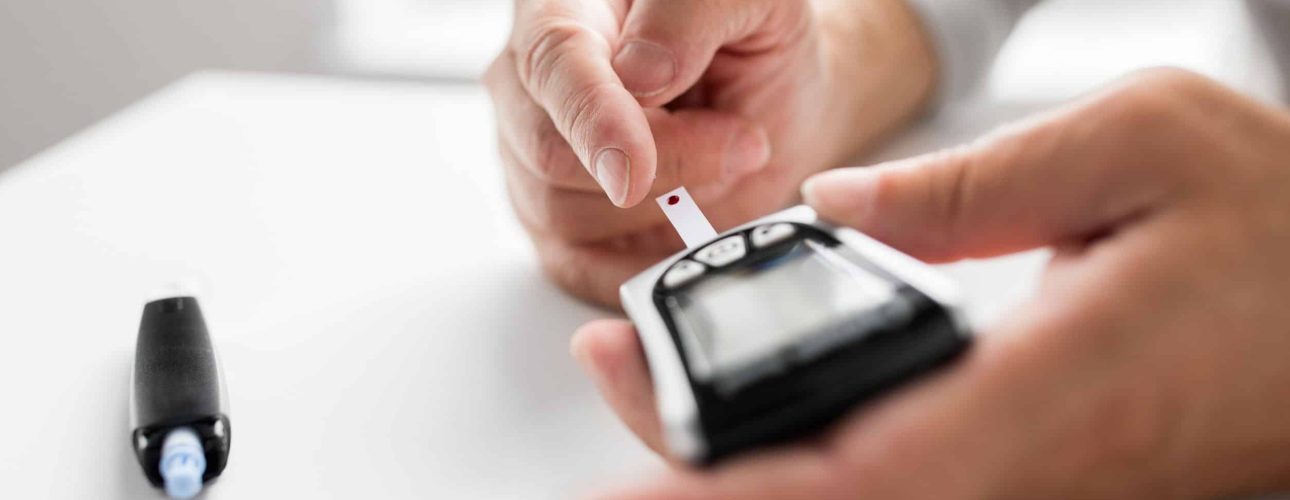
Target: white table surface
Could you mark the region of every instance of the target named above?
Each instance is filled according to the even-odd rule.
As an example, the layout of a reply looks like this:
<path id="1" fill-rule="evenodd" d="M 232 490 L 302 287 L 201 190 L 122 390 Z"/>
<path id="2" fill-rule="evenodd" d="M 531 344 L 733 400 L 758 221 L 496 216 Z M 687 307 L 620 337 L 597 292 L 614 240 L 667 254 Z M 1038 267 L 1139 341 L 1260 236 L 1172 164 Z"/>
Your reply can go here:
<path id="1" fill-rule="evenodd" d="M 492 111 L 479 88 L 247 74 L 204 73 L 185 79 L 0 176 L 0 498 L 159 498 L 141 475 L 128 443 L 128 382 L 142 301 L 164 284 L 180 280 L 196 285 L 228 378 L 234 439 L 228 468 L 205 498 L 567 498 L 604 484 L 634 479 L 662 467 L 612 416 L 567 353 L 568 335 L 582 321 L 607 314 L 567 298 L 541 276 L 524 235 L 510 214 L 493 146 Z M 975 322 L 984 324 L 1030 292 L 1042 252 L 947 267 L 947 271 L 965 286 Z M 994 98 L 945 114 L 893 145 L 883 156 L 901 156 L 977 135 L 991 124 L 1039 107 Z"/>
<path id="2" fill-rule="evenodd" d="M 564 296 L 541 276 L 524 235 L 510 214 L 492 144 L 492 116 L 482 90 L 470 88 L 243 74 L 207 73 L 188 78 L 0 177 L 0 388 L 7 410 L 0 413 L 0 489 L 19 498 L 152 498 L 129 447 L 127 416 L 128 383 L 142 300 L 175 280 L 197 288 L 230 385 L 233 437 L 229 466 L 206 498 L 312 497 L 317 498 L 563 498 L 614 480 L 629 479 L 661 467 L 608 412 L 567 353 L 571 330 L 586 320 L 606 314 Z"/>
<path id="3" fill-rule="evenodd" d="M 246 75 L 207 74 L 187 79 L 0 178 L 0 392 L 7 400 L 0 421 L 0 491 L 22 493 L 8 498 L 151 498 L 128 446 L 127 403 L 128 382 L 142 299 L 169 280 L 195 281 L 228 378 L 234 436 L 229 467 L 207 498 L 328 497 L 412 498 L 555 497 L 652 464 L 653 460 L 615 421 L 568 356 L 567 339 L 578 323 L 603 314 L 566 297 L 540 276 L 525 240 L 508 212 L 491 146 L 491 113 L 478 89 Z"/>

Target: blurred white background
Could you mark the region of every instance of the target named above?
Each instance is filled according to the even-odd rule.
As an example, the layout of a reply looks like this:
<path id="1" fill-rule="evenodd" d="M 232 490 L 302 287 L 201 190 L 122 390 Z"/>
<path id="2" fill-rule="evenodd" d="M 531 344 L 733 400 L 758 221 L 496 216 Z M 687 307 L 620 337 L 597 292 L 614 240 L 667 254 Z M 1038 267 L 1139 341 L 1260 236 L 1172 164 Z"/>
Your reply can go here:
<path id="1" fill-rule="evenodd" d="M 349 76 L 466 82 L 475 78 L 503 43 L 510 24 L 510 0 L 0 0 L 0 165 L 1 171 L 189 72 L 209 68 L 318 73 Z M 1055 0 L 1033 13 L 1005 52 L 988 89 L 1013 96 L 1071 94 L 1142 65 L 1177 64 L 1221 77 L 1254 93 L 1267 93 L 1276 83 L 1267 75 L 1268 59 L 1248 56 L 1253 42 L 1240 2 L 1203 0 L 1136 0 L 1132 2 L 1088 0 Z M 1030 47 L 1063 48 L 1062 53 L 1090 55 L 1076 58 L 1053 58 Z M 1037 37 L 1047 38 L 1042 45 L 1026 42 Z"/>
<path id="2" fill-rule="evenodd" d="M 505 37 L 510 21 L 510 0 L 0 0 L 0 170 L 7 168 L 190 72 L 211 68 L 467 81 L 479 73 Z"/>

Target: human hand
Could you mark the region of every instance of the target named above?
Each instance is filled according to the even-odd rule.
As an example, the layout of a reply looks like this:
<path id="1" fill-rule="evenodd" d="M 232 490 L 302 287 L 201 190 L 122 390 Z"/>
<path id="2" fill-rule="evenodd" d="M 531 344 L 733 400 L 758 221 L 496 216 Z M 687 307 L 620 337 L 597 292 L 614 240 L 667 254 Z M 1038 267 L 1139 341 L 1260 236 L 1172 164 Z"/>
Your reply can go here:
<path id="1" fill-rule="evenodd" d="M 1148 73 L 1070 106 L 1005 129 L 965 147 L 873 168 L 836 170 L 816 176 L 804 186 L 805 197 L 824 217 L 852 226 L 923 259 L 938 261 L 986 257 L 1048 245 L 1055 250 L 1037 295 L 984 333 L 960 361 L 859 409 L 815 440 L 758 452 L 708 471 L 676 471 L 649 484 L 610 495 L 616 499 L 897 498 L 978 499 L 1037 498 L 1204 498 L 1290 489 L 1290 287 L 1290 117 L 1189 73 L 1169 70 Z M 655 450 L 663 450 L 647 369 L 631 325 L 612 319 L 585 325 L 574 338 L 573 350 L 624 422 Z"/>
<path id="2" fill-rule="evenodd" d="M 797 197 L 800 181 L 812 173 L 844 163 L 879 136 L 915 113 L 932 86 L 933 60 L 917 19 L 901 0 L 734 0 L 691 2 L 666 0 L 518 0 L 512 39 L 484 76 L 497 113 L 499 144 L 514 209 L 534 242 L 545 270 L 563 287 L 585 299 L 616 307 L 619 283 L 682 246 L 657 207 L 637 205 L 646 198 L 685 185 L 719 229 L 784 206 Z"/>

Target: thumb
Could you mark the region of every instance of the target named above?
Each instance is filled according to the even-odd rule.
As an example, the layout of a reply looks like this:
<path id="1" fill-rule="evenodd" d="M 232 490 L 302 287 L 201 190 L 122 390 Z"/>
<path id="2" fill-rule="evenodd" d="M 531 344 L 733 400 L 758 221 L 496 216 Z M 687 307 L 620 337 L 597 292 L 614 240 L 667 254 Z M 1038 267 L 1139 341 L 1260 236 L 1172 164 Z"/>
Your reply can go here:
<path id="1" fill-rule="evenodd" d="M 638 0 L 633 3 L 624 23 L 620 47 L 613 61 L 613 66 L 624 86 L 646 106 L 658 106 L 673 100 L 695 84 L 707 68 L 717 51 L 725 44 L 749 37 L 764 25 L 777 0 L 758 0 L 715 2 L 703 2 L 668 0 Z"/>
<path id="2" fill-rule="evenodd" d="M 602 395 L 622 421 L 650 448 L 661 455 L 667 454 L 655 404 L 653 387 L 643 349 L 631 324 L 621 320 L 602 320 L 591 322 L 579 328 L 571 341 L 571 350 L 574 356 L 595 382 Z"/>
<path id="3" fill-rule="evenodd" d="M 1089 132 L 1088 120 L 1092 109 L 1076 109 L 1016 125 L 965 146 L 872 167 L 839 169 L 816 175 L 803 185 L 803 198 L 823 217 L 855 228 L 923 260 L 940 261 L 987 257 L 1104 235 L 1119 224 L 1153 207 L 1163 197 L 1164 180 L 1132 162 L 1132 155 L 1123 154 L 1124 139 L 1111 136 L 1112 132 Z"/>

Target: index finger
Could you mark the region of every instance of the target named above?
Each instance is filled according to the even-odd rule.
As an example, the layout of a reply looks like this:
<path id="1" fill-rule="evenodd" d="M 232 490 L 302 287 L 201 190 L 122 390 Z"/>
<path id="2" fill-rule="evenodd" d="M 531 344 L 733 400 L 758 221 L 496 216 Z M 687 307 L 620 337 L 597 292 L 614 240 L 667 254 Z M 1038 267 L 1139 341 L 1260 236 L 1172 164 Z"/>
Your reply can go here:
<path id="1" fill-rule="evenodd" d="M 613 47 L 611 41 L 622 15 L 606 3 L 549 0 L 524 3 L 517 12 L 515 33 L 511 48 L 516 54 L 517 72 L 524 87 L 551 117 L 554 124 L 614 204 L 624 207 L 636 205 L 648 195 L 655 173 L 656 161 L 655 144 L 643 110 L 637 101 L 623 86 L 612 67 Z"/>

